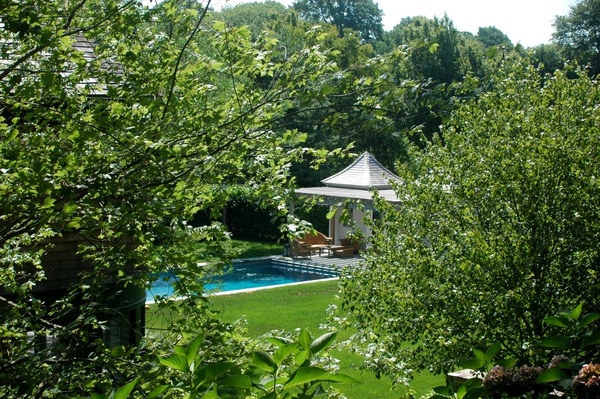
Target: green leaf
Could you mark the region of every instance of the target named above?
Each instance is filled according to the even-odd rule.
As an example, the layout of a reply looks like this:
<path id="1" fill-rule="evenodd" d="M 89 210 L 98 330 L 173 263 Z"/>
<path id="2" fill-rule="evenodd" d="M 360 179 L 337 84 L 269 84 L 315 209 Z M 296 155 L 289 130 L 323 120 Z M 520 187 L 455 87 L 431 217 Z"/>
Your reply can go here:
<path id="1" fill-rule="evenodd" d="M 77 228 L 79 228 L 81 225 L 82 218 L 78 217 L 77 217 L 73 219 L 68 223 L 68 227 Z"/>
<path id="2" fill-rule="evenodd" d="M 186 357 L 186 352 L 187 348 L 186 346 L 176 345 L 173 350 L 175 354 L 177 354 L 181 356 Z"/>
<path id="3" fill-rule="evenodd" d="M 115 102 L 111 103 L 111 112 L 118 115 L 123 113 L 125 109 L 125 105 L 119 102 Z"/>
<path id="4" fill-rule="evenodd" d="M 80 134 L 78 130 L 73 130 L 67 137 L 68 139 L 72 141 L 76 141 L 80 136 Z"/>
<path id="5" fill-rule="evenodd" d="M 171 368 L 177 370 L 185 372 L 189 371 L 189 365 L 185 357 L 178 354 L 173 354 L 167 357 L 159 358 L 161 364 Z"/>
<path id="6" fill-rule="evenodd" d="M 253 354 L 253 358 L 252 363 L 257 367 L 262 370 L 272 373 L 279 367 L 275 362 L 272 356 L 268 353 L 264 351 L 255 351 Z"/>
<path id="7" fill-rule="evenodd" d="M 578 320 L 581 314 L 583 307 L 583 302 L 581 302 L 576 308 L 572 310 L 571 315 L 572 319 L 574 320 Z"/>
<path id="8" fill-rule="evenodd" d="M 587 348 L 585 347 L 596 345 L 600 345 L 600 332 L 596 332 L 591 335 L 585 338 L 582 343 L 581 346 L 583 348 Z"/>
<path id="9" fill-rule="evenodd" d="M 311 344 L 312 338 L 310 334 L 306 329 L 302 329 L 300 332 L 298 340 L 299 344 L 302 349 L 309 349 Z"/>
<path id="10" fill-rule="evenodd" d="M 540 341 L 539 346 L 547 348 L 564 349 L 570 349 L 570 338 L 566 336 L 554 336 L 545 338 Z"/>
<path id="11" fill-rule="evenodd" d="M 295 342 L 292 339 L 283 337 L 271 337 L 266 337 L 266 341 L 275 345 L 279 347 L 281 346 L 290 344 Z"/>
<path id="12" fill-rule="evenodd" d="M 19 130 L 15 128 L 14 128 L 10 130 L 9 129 L 9 133 L 7 138 L 7 142 L 13 141 L 17 136 L 19 132 Z"/>
<path id="13" fill-rule="evenodd" d="M 568 378 L 566 373 L 560 369 L 556 368 L 548 368 L 539 375 L 536 380 L 537 383 L 546 383 L 559 381 Z"/>
<path id="14" fill-rule="evenodd" d="M 261 399 L 273 399 L 277 398 L 278 394 L 278 392 L 277 391 L 273 391 L 271 392 L 270 392 L 261 397 Z"/>
<path id="15" fill-rule="evenodd" d="M 298 352 L 299 351 L 298 346 L 299 345 L 293 344 L 289 344 L 281 347 L 275 352 L 273 356 L 276 363 L 278 364 L 282 364 L 285 359 L 289 356 Z"/>
<path id="16" fill-rule="evenodd" d="M 54 203 L 55 203 L 56 199 L 49 197 L 46 197 L 42 206 L 42 208 L 49 208 L 53 207 Z"/>
<path id="17" fill-rule="evenodd" d="M 214 363 L 210 363 L 196 369 L 195 377 L 194 381 L 196 386 L 200 386 L 204 384 L 209 382 L 213 382 L 215 378 L 225 373 L 231 369 L 234 365 L 233 363 L 225 362 L 218 362 Z"/>
<path id="18" fill-rule="evenodd" d="M 221 21 L 222 20 L 218 20 L 213 23 L 213 29 L 216 31 L 224 31 L 226 28 L 225 22 Z"/>
<path id="19" fill-rule="evenodd" d="M 194 338 L 187 346 L 185 356 L 188 364 L 192 364 L 199 351 L 199 350 L 204 338 L 204 337 L 203 333 Z"/>
<path id="20" fill-rule="evenodd" d="M 486 361 L 486 357 L 484 352 L 478 349 L 473 349 L 473 353 L 478 360 L 485 363 Z"/>
<path id="21" fill-rule="evenodd" d="M 288 380 L 284 385 L 284 389 L 289 388 L 295 386 L 302 385 L 307 383 L 320 381 L 321 378 L 327 376 L 328 372 L 320 368 L 314 367 L 305 367 L 297 370 L 292 374 Z"/>
<path id="22" fill-rule="evenodd" d="M 311 350 L 307 349 L 301 351 L 297 353 L 295 357 L 295 361 L 298 366 L 301 366 L 310 360 L 310 351 Z"/>
<path id="23" fill-rule="evenodd" d="M 501 348 L 501 344 L 499 343 L 495 343 L 487 350 L 484 356 L 485 362 L 487 363 L 491 363 L 496 355 L 499 351 Z"/>
<path id="24" fill-rule="evenodd" d="M 456 397 L 458 399 L 463 399 L 465 395 L 466 395 L 468 391 L 468 387 L 464 384 L 460 386 L 459 386 L 458 390 L 457 388 Z"/>
<path id="25" fill-rule="evenodd" d="M 332 207 L 332 209 L 326 214 L 326 218 L 328 219 L 332 219 L 335 215 L 337 212 L 337 207 Z"/>
<path id="26" fill-rule="evenodd" d="M 563 328 L 567 328 L 572 326 L 572 321 L 564 317 L 558 316 L 552 316 L 544 318 L 544 322 L 549 325 Z"/>
<path id="27" fill-rule="evenodd" d="M 243 25 L 243 26 L 237 28 L 237 33 L 238 33 L 243 37 L 246 39 L 248 39 L 250 38 L 252 33 L 248 27 Z"/>
<path id="28" fill-rule="evenodd" d="M 592 323 L 599 319 L 600 319 L 600 314 L 598 313 L 589 313 L 591 314 L 586 314 L 581 320 L 579 323 L 580 326 L 583 327 L 587 326 Z"/>
<path id="29" fill-rule="evenodd" d="M 325 96 L 326 96 L 334 92 L 335 90 L 335 88 L 331 85 L 325 84 L 320 87 L 320 95 Z"/>
<path id="30" fill-rule="evenodd" d="M 467 369 L 479 369 L 483 367 L 484 365 L 484 361 L 476 358 L 471 358 L 459 362 L 459 367 Z"/>
<path id="31" fill-rule="evenodd" d="M 63 207 L 63 212 L 67 214 L 71 214 L 76 211 L 78 207 L 76 203 L 69 201 Z"/>
<path id="32" fill-rule="evenodd" d="M 517 359 L 511 358 L 505 358 L 507 359 L 502 359 L 496 362 L 499 366 L 502 366 L 506 368 L 510 368 L 514 367 L 517 363 Z"/>
<path id="33" fill-rule="evenodd" d="M 482 388 L 473 388 L 469 387 L 469 389 L 465 392 L 463 397 L 461 398 L 464 399 L 479 399 L 483 397 L 487 394 L 486 390 Z"/>
<path id="34" fill-rule="evenodd" d="M 134 379 L 134 380 L 130 382 L 124 386 L 118 389 L 115 393 L 113 399 L 126 399 L 134 388 L 138 381 L 138 379 Z"/>
<path id="35" fill-rule="evenodd" d="M 335 340 L 337 333 L 335 332 L 331 332 L 323 335 L 314 340 L 310 345 L 311 353 L 314 354 L 318 353 L 322 350 L 331 345 Z"/>
<path id="36" fill-rule="evenodd" d="M 254 387 L 252 380 L 248 375 L 243 374 L 239 374 L 230 377 L 226 379 L 223 383 L 224 386 L 238 388 L 246 389 L 250 389 Z"/>
<path id="37" fill-rule="evenodd" d="M 157 398 L 164 393 L 164 391 L 170 386 L 166 385 L 161 385 L 151 391 L 148 395 L 148 399 L 155 399 Z"/>
<path id="38" fill-rule="evenodd" d="M 210 65 L 213 70 L 219 70 L 223 68 L 224 64 L 224 63 L 217 61 L 212 61 Z"/>
<path id="39" fill-rule="evenodd" d="M 55 75 L 53 73 L 49 72 L 42 72 L 41 75 L 41 81 L 45 86 L 49 87 L 53 85 L 55 79 Z"/>
<path id="40" fill-rule="evenodd" d="M 438 386 L 433 388 L 433 391 L 438 394 L 446 396 L 450 396 L 452 393 L 452 392 L 448 387 L 444 386 Z"/>
<path id="41" fill-rule="evenodd" d="M 206 391 L 201 397 L 203 398 L 201 399 L 219 399 L 219 397 L 216 386 L 212 386 L 210 390 Z"/>
<path id="42" fill-rule="evenodd" d="M 498 53 L 499 52 L 499 48 L 496 46 L 492 46 L 487 49 L 485 54 L 488 59 L 494 58 Z"/>
<path id="43" fill-rule="evenodd" d="M 112 349 L 110 353 L 112 357 L 116 357 L 123 356 L 126 352 L 125 347 L 122 345 L 120 345 Z"/>
<path id="44" fill-rule="evenodd" d="M 357 384 L 361 384 L 362 382 L 348 375 L 344 374 L 333 374 L 329 373 L 327 377 L 324 378 L 320 381 L 325 381 L 339 383 Z"/>

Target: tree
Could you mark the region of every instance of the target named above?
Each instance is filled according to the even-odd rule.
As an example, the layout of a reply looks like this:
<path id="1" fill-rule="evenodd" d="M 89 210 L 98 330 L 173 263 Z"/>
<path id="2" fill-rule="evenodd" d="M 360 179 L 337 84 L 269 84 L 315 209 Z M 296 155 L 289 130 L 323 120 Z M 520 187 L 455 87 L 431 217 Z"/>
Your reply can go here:
<path id="1" fill-rule="evenodd" d="M 599 307 L 598 277 L 600 216 L 597 199 L 600 191 L 597 175 L 600 152 L 597 143 L 600 123 L 600 85 L 580 72 L 575 80 L 560 71 L 545 80 L 534 68 L 522 62 L 500 66 L 493 79 L 493 89 L 476 98 L 461 102 L 442 131 L 444 143 L 434 142 L 399 173 L 405 182 L 395 188 L 403 203 L 397 207 L 380 200 L 376 206 L 382 210 L 382 220 L 373 224 L 372 250 L 366 257 L 365 267 L 350 272 L 341 281 L 344 308 L 350 312 L 367 347 L 372 368 L 398 376 L 416 370 L 450 371 L 461 360 L 469 357 L 472 349 L 487 348 L 496 342 L 501 344 L 503 353 L 530 365 L 540 360 L 532 349 L 535 343 L 549 331 L 544 318 L 563 309 L 572 309 L 582 302 L 591 309 Z"/>
<path id="2" fill-rule="evenodd" d="M 410 131 L 410 141 L 420 143 L 424 137 L 429 139 L 439 131 L 439 127 L 448 116 L 451 102 L 460 89 L 461 83 L 470 75 L 481 76 L 483 68 L 484 51 L 481 44 L 457 31 L 449 18 L 445 16 L 441 19 L 430 19 L 423 17 L 405 18 L 390 32 L 385 34 L 384 43 L 379 48 L 405 52 L 404 57 L 391 56 L 389 70 L 385 76 L 394 80 L 396 86 L 404 85 L 407 81 L 418 82 L 413 91 L 402 96 L 404 98 L 412 96 L 411 101 L 403 101 L 403 109 L 398 109 L 395 123 L 397 131 Z M 390 100 L 397 104 L 401 102 Z"/>
<path id="3" fill-rule="evenodd" d="M 365 42 L 372 42 L 380 38 L 383 33 L 382 17 L 383 13 L 376 3 L 372 0 L 337 0 L 333 1 L 315 0 L 298 0 L 293 3 L 293 7 L 299 12 L 300 17 L 310 21 L 331 23 L 338 28 L 339 37 L 345 36 L 345 29 L 351 29 L 358 32 L 361 39 Z"/>
<path id="4" fill-rule="evenodd" d="M 589 73 L 596 75 L 600 70 L 600 32 L 597 30 L 600 25 L 600 1 L 596 0 L 582 0 L 571 6 L 569 15 L 556 17 L 553 25 L 556 31 L 553 34 L 553 42 L 561 46 L 567 59 L 579 62 L 582 65 L 589 65 L 591 69 Z"/>
<path id="5" fill-rule="evenodd" d="M 537 64 L 543 65 L 542 72 L 546 74 L 553 74 L 555 70 L 560 69 L 564 67 L 566 61 L 564 57 L 564 52 L 562 52 L 560 46 L 553 44 L 542 44 L 533 48 L 533 56 Z"/>
<path id="6" fill-rule="evenodd" d="M 409 71 L 411 77 L 431 79 L 436 83 L 449 84 L 462 79 L 465 71 L 461 70 L 460 60 L 460 52 L 461 36 L 454 26 L 452 21 L 445 15 L 442 19 L 428 19 L 424 17 L 405 18 L 400 25 L 400 42 L 395 45 L 401 44 L 413 49 L 409 55 Z"/>
<path id="7" fill-rule="evenodd" d="M 83 396 L 93 392 L 107 392 L 137 377 L 150 378 L 154 357 L 170 342 L 204 332 L 205 361 L 228 359 L 237 363 L 245 352 L 242 345 L 226 343 L 225 334 L 232 334 L 232 327 L 213 319 L 202 295 L 203 275 L 217 273 L 233 254 L 226 249 L 227 233 L 219 224 L 191 228 L 187 222 L 197 211 L 218 212 L 228 200 L 225 185 L 249 186 L 264 201 L 285 212 L 285 195 L 290 191 L 289 165 L 308 151 L 298 146 L 306 136 L 278 125 L 292 102 L 315 98 L 315 88 L 326 84 L 326 76 L 337 67 L 315 48 L 293 54 L 282 63 L 275 39 L 252 42 L 248 28 L 227 28 L 223 22 L 206 23 L 209 3 L 203 8 L 181 8 L 187 2 L 167 1 L 150 10 L 135 1 L 90 0 L 78 1 L 4 1 L 0 39 L 0 197 L 0 379 L 5 397 L 55 397 L 61 395 Z M 182 280 L 177 289 L 189 299 L 179 304 L 165 302 L 176 315 L 167 343 L 150 340 L 144 348 L 118 346 L 124 342 L 110 338 L 113 321 L 135 324 L 113 303 L 125 301 L 133 286 L 142 291 L 153 276 L 169 269 Z M 57 287 L 57 279 L 74 264 L 59 265 L 56 271 L 48 267 L 48 251 L 61 248 L 64 237 L 77 237 L 76 265 L 86 266 L 70 285 Z M 198 259 L 212 260 L 207 267 L 198 266 Z M 169 375 L 151 377 L 168 380 Z"/>
<path id="8" fill-rule="evenodd" d="M 255 38 L 270 27 L 274 22 L 286 15 L 287 11 L 286 7 L 277 1 L 269 0 L 264 2 L 258 2 L 244 3 L 233 6 L 224 7 L 221 11 L 218 16 L 222 18 L 229 25 L 239 27 L 244 25 L 249 27 Z"/>
<path id="9" fill-rule="evenodd" d="M 507 45 L 512 48 L 512 44 L 510 40 L 507 35 L 497 28 L 493 26 L 487 27 L 479 27 L 476 38 L 487 48 L 489 47 L 501 45 Z"/>

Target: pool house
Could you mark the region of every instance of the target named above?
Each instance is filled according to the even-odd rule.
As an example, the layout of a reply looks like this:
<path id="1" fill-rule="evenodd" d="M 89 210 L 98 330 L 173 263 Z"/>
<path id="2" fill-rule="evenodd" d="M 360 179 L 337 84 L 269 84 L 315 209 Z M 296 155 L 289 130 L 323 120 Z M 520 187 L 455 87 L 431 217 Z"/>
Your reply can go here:
<path id="1" fill-rule="evenodd" d="M 371 232 L 365 220 L 379 217 L 373 203 L 373 190 L 377 191 L 378 195 L 390 202 L 400 202 L 392 186 L 401 182 L 401 179 L 378 162 L 374 156 L 368 152 L 363 152 L 354 162 L 339 172 L 322 180 L 323 186 L 300 188 L 295 191 L 299 198 L 306 197 L 316 197 L 321 205 L 328 206 L 330 210 L 336 209 L 335 216 L 330 219 L 327 235 L 331 238 L 334 245 L 340 244 L 340 240 L 345 238 L 356 229 L 364 237 L 369 237 Z M 354 222 L 348 223 L 347 218 L 343 218 L 344 206 L 348 215 Z M 291 202 L 290 207 L 293 214 L 295 203 Z M 356 206 L 360 203 L 361 207 Z"/>

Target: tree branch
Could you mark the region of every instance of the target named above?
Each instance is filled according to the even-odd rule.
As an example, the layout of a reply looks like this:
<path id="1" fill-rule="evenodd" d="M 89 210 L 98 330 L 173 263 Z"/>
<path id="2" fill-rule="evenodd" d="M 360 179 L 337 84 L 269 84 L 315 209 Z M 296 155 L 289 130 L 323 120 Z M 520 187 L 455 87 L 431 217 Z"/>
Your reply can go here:
<path id="1" fill-rule="evenodd" d="M 212 0 L 208 0 L 202 15 L 197 22 L 195 26 L 185 43 L 179 52 L 175 66 L 171 78 L 171 83 L 169 91 L 165 105 L 163 111 L 161 119 L 165 118 L 167 114 L 174 91 L 180 64 L 182 60 L 184 54 L 192 40 L 195 36 L 199 29 L 208 11 L 211 1 Z"/>
<path id="2" fill-rule="evenodd" d="M 38 317 L 26 309 L 13 302 L 2 296 L 0 296 L 0 302 L 1 302 L 13 308 L 23 312 L 28 316 L 33 319 L 34 319 L 41 324 L 46 327 L 57 330 L 64 330 L 63 326 L 59 325 Z"/>

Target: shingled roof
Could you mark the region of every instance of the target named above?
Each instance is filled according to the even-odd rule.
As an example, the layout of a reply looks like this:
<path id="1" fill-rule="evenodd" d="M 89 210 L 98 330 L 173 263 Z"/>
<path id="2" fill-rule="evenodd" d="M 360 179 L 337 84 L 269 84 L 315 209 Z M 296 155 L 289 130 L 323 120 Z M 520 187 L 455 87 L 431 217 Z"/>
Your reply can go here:
<path id="1" fill-rule="evenodd" d="M 391 181 L 399 182 L 400 178 L 391 172 L 382 165 L 368 152 L 363 152 L 352 164 L 336 174 L 322 180 L 325 185 L 330 187 L 349 188 L 368 189 L 372 188 L 379 189 L 388 189 L 392 188 Z"/>
<path id="2" fill-rule="evenodd" d="M 50 59 L 51 48 L 47 48 L 29 57 L 26 62 L 21 65 L 21 67 L 26 66 L 23 70 L 23 75 L 34 79 L 38 79 L 42 69 L 46 72 L 53 72 L 64 77 L 69 77 L 78 66 L 71 62 L 66 61 L 60 65 L 47 66 L 41 64 Z M 99 60 L 95 51 L 96 45 L 91 41 L 80 34 L 77 34 L 72 37 L 73 42 L 72 45 L 73 50 L 80 53 L 83 60 L 89 65 L 100 60 L 100 66 L 105 72 L 110 72 L 115 76 L 123 76 L 123 66 L 112 57 L 106 58 Z M 17 51 L 25 51 L 19 48 L 19 41 L 14 41 L 5 40 L 0 43 L 3 48 L 3 54 L 0 60 L 0 71 L 11 69 L 16 67 L 15 61 L 23 56 Z M 80 89 L 89 89 L 85 94 L 89 96 L 105 96 L 108 92 L 108 84 L 114 83 L 100 82 L 97 76 L 85 76 L 81 81 L 76 83 L 76 87 Z M 3 27 L 0 22 L 0 29 Z"/>
<path id="3" fill-rule="evenodd" d="M 348 199 L 354 199 L 366 202 L 372 202 L 372 196 L 371 189 L 377 189 L 379 195 L 391 202 L 399 202 L 395 192 L 392 188 L 392 183 L 400 183 L 401 179 L 383 166 L 368 152 L 364 152 L 351 164 L 341 171 L 329 177 L 322 180 L 325 186 L 319 187 L 309 187 L 297 189 L 296 193 L 300 195 L 317 196 L 321 198 L 326 202 L 331 202 L 342 201 Z"/>

